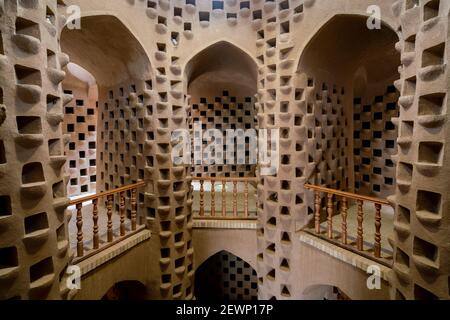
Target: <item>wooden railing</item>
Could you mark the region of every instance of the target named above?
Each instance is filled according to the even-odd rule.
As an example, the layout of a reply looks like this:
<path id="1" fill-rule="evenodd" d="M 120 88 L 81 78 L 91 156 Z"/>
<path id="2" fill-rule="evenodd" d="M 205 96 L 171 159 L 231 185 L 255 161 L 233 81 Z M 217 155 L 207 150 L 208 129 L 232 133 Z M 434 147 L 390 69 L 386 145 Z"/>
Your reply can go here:
<path id="1" fill-rule="evenodd" d="M 360 252 L 364 252 L 364 203 L 367 202 L 374 204 L 375 210 L 375 220 L 374 222 L 375 230 L 373 254 L 376 258 L 381 258 L 381 230 L 382 222 L 381 209 L 383 205 L 390 206 L 392 205 L 386 200 L 356 194 L 327 188 L 308 184 L 304 188 L 314 191 L 314 229 L 316 234 L 321 235 L 321 211 L 322 211 L 321 196 L 323 192 L 326 196 L 326 206 L 327 230 L 326 235 L 328 239 L 335 240 L 333 233 L 333 217 L 335 213 L 335 197 L 340 198 L 341 202 L 340 213 L 342 219 L 340 241 L 345 246 L 349 245 L 348 236 L 348 227 L 347 222 L 349 205 L 349 201 L 356 201 L 357 205 L 357 224 L 356 249 Z"/>
<path id="2" fill-rule="evenodd" d="M 69 206 L 76 206 L 77 244 L 77 254 L 75 262 L 79 262 L 115 244 L 145 228 L 143 225 L 138 226 L 137 216 L 137 189 L 145 186 L 145 182 L 139 182 L 134 184 L 77 199 L 69 202 Z M 92 213 L 93 225 L 92 236 L 92 250 L 85 255 L 83 225 L 83 203 L 92 202 Z M 107 220 L 106 233 L 106 239 L 105 243 L 101 243 L 99 228 L 99 199 L 105 199 Z M 119 202 L 120 227 L 119 236 L 114 240 L 113 219 L 114 196 L 118 196 Z M 126 227 L 126 207 L 125 200 L 127 191 L 130 193 L 130 200 L 131 214 L 130 216 L 131 230 L 127 232 Z"/>
<path id="3" fill-rule="evenodd" d="M 206 219 L 228 219 L 235 220 L 237 219 L 252 220 L 257 218 L 255 206 L 255 214 L 252 215 L 249 207 L 250 185 L 253 185 L 256 194 L 257 178 L 244 177 L 244 178 L 211 177 L 193 177 L 193 181 L 197 181 L 200 183 L 199 200 L 199 213 L 193 218 Z M 205 203 L 205 184 L 210 184 L 210 212 L 206 212 Z M 227 209 L 227 185 L 232 185 L 232 209 L 230 213 Z M 238 203 L 238 195 L 239 186 L 243 187 L 243 196 L 244 200 L 243 206 Z M 216 186 L 221 185 L 220 197 L 217 200 Z M 221 208 L 218 210 L 216 204 L 221 203 Z"/>

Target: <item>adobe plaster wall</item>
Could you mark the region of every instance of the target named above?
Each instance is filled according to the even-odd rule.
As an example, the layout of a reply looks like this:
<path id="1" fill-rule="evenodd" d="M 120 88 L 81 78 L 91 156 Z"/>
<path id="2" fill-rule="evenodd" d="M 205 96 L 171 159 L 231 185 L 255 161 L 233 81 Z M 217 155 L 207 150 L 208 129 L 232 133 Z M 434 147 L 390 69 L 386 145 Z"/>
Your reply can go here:
<path id="1" fill-rule="evenodd" d="M 399 119 L 394 121 L 399 127 L 399 154 L 391 159 L 397 161 L 397 191 L 390 199 L 396 206 L 395 271 L 391 279 L 393 298 L 449 298 L 449 183 L 446 177 L 448 169 L 448 106 L 449 2 L 442 0 L 359 0 L 223 1 L 224 9 L 213 9 L 210 0 L 197 0 L 194 5 L 181 0 L 170 1 L 116 0 L 70 0 L 65 3 L 81 5 L 82 30 L 62 31 L 62 49 L 70 54 L 72 60 L 92 72 L 99 84 L 99 114 L 98 171 L 97 188 L 101 190 L 143 179 L 149 183 L 139 196 L 139 202 L 154 233 L 153 244 L 160 252 L 160 265 L 153 284 L 159 287 L 158 298 L 193 298 L 192 194 L 189 166 L 175 167 L 170 160 L 170 130 L 187 127 L 191 101 L 188 95 L 189 75 L 205 76 L 205 69 L 189 62 L 206 48 L 223 41 L 242 50 L 241 58 L 255 60 L 257 64 L 257 92 L 258 128 L 281 128 L 280 152 L 282 165 L 277 175 L 262 178 L 258 187 L 259 209 L 257 268 L 260 298 L 293 299 L 300 290 L 298 255 L 301 248 L 293 239 L 296 231 L 310 221 L 307 208 L 311 203 L 304 191 L 303 185 L 319 163 L 320 178 L 327 184 L 353 187 L 352 130 L 345 135 L 333 133 L 332 127 L 343 126 L 344 118 L 353 129 L 353 73 L 342 72 L 348 65 L 340 64 L 335 73 L 322 75 L 320 69 L 302 70 L 300 61 L 311 41 L 322 27 L 338 14 L 366 16 L 369 5 L 380 5 L 382 21 L 397 33 L 400 40 L 395 46 L 401 53 L 399 81 L 394 82 L 401 95 Z M 56 13 L 56 0 L 17 2 L 0 2 L 2 38 L 2 49 L 0 53 L 1 85 L 7 118 L 0 126 L 0 139 L 5 145 L 6 164 L 0 164 L 1 178 L 2 212 L 0 250 L 8 250 L 6 265 L 13 268 L 4 298 L 27 297 L 35 286 L 51 288 L 37 291 L 30 297 L 49 298 L 59 297 L 59 276 L 71 258 L 65 247 L 66 240 L 64 208 L 66 201 L 62 168 L 65 159 L 47 148 L 49 138 L 62 143 L 62 104 L 70 101 L 57 85 L 64 79 L 60 69 L 68 62 L 57 44 L 58 32 L 45 21 L 45 4 Z M 49 222 L 47 242 L 31 240 L 36 251 L 30 254 L 24 246 L 22 224 L 25 216 L 45 211 Z M 28 37 L 13 36 L 16 16 L 36 22 L 41 35 L 40 42 Z M 308 102 L 319 105 L 316 93 L 331 97 L 335 109 L 344 113 L 343 119 L 322 117 L 319 106 L 308 112 Z M 348 138 L 347 154 L 343 149 L 338 159 L 316 147 L 322 134 L 334 144 Z M 16 116 L 35 117 L 42 123 L 42 129 L 24 124 L 22 133 L 18 132 Z M 22 166 L 34 162 L 30 180 L 38 185 L 22 185 Z M 45 46 L 56 54 L 56 69 L 46 68 Z M 36 25 L 19 19 L 19 29 L 36 34 Z M 339 55 L 329 51 L 328 62 L 339 61 Z M 31 202 L 20 194 L 24 187 L 33 198 Z M 320 129 L 315 120 L 327 121 L 328 128 Z M 20 77 L 16 83 L 14 64 L 27 66 L 16 68 Z M 57 114 L 45 112 L 52 110 L 52 101 L 57 103 Z M 45 180 L 35 175 L 42 165 Z M 28 270 L 42 259 L 43 263 L 32 270 L 30 279 Z M 36 80 L 37 71 L 41 71 L 42 83 Z M 325 82 L 329 88 L 323 92 L 320 82 Z M 308 85 L 308 78 L 314 78 L 312 87 Z M 358 45 L 367 49 L 365 40 Z M 61 24 L 60 16 L 56 15 L 56 23 Z"/>
<path id="2" fill-rule="evenodd" d="M 63 94 L 61 84 L 65 76 L 62 69 L 69 61 L 68 57 L 61 52 L 58 42 L 61 19 L 57 12 L 57 0 L 47 1 L 0 1 L 0 73 L 1 103 L 5 109 L 5 119 L 0 128 L 1 153 L 0 176 L 0 299 L 56 299 L 67 298 L 70 292 L 65 287 L 65 271 L 72 257 L 69 247 L 65 209 L 68 203 L 66 189 L 67 179 L 64 175 L 64 146 L 68 139 L 63 136 L 61 124 L 63 120 L 63 107 L 72 97 Z"/>
<path id="3" fill-rule="evenodd" d="M 96 193 L 96 180 L 97 176 L 96 171 L 97 164 L 96 159 L 97 154 L 96 150 L 97 142 L 97 85 L 87 83 L 77 78 L 67 70 L 68 75 L 62 84 L 64 92 L 73 95 L 73 99 L 64 109 L 64 115 L 63 130 L 64 134 L 70 135 L 70 141 L 64 149 L 67 159 L 64 169 L 70 177 L 67 187 L 68 196 L 71 197 L 89 193 Z"/>
<path id="4" fill-rule="evenodd" d="M 150 240 L 146 240 L 110 261 L 96 268 L 92 271 L 81 277 L 81 287 L 74 296 L 74 300 L 101 300 L 105 295 L 115 284 L 127 281 L 135 281 L 142 284 L 147 288 L 144 298 L 153 299 L 155 294 L 150 291 L 155 287 L 151 282 L 150 275 L 154 272 L 159 272 L 152 267 L 150 256 L 152 252 Z"/>

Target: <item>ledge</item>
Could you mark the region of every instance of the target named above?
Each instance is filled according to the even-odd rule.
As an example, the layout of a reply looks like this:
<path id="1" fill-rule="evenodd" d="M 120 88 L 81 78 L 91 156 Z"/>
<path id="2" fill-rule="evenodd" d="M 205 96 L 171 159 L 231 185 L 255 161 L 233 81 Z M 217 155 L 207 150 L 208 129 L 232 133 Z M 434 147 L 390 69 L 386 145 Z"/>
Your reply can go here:
<path id="1" fill-rule="evenodd" d="M 89 258 L 78 263 L 77 266 L 79 266 L 81 270 L 81 276 L 85 275 L 129 250 L 141 243 L 151 238 L 151 232 L 148 230 L 143 230 L 136 234 L 98 253 Z"/>
<path id="2" fill-rule="evenodd" d="M 390 273 L 391 269 L 375 261 L 371 260 L 335 245 L 304 232 L 299 232 L 299 238 L 300 242 L 304 243 L 336 259 L 353 266 L 363 271 L 363 272 L 367 272 L 368 267 L 372 265 L 376 265 L 380 268 L 381 272 L 381 276 L 383 280 L 388 281 L 388 274 Z"/>
<path id="3" fill-rule="evenodd" d="M 251 230 L 257 230 L 257 220 L 224 220 L 202 219 L 193 219 L 193 228 L 198 229 L 230 229 Z"/>

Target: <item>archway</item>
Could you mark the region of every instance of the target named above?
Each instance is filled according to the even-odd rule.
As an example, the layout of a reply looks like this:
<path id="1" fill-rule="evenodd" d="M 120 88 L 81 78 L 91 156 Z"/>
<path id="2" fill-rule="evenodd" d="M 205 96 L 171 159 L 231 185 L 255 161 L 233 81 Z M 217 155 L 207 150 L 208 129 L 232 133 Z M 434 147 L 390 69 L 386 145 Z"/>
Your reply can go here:
<path id="1" fill-rule="evenodd" d="M 316 134 L 315 152 L 322 152 L 319 183 L 340 189 L 354 190 L 367 195 L 386 197 L 393 194 L 395 174 L 392 163 L 392 157 L 396 152 L 396 142 L 397 132 L 390 119 L 398 116 L 398 103 L 399 94 L 393 84 L 399 77 L 400 54 L 394 49 L 398 38 L 395 32 L 383 23 L 380 29 L 371 30 L 366 27 L 367 17 L 356 15 L 336 15 L 325 24 L 308 43 L 300 59 L 297 72 L 304 75 L 307 80 L 307 88 L 310 92 L 307 103 L 307 113 L 316 116 L 315 128 L 327 128 L 329 132 L 322 131 L 322 135 Z M 326 123 L 322 123 L 321 115 L 327 115 Z M 330 178 L 326 178 L 327 172 L 334 171 Z M 348 173 L 341 172 L 345 168 Z"/>
<path id="2" fill-rule="evenodd" d="M 146 300 L 146 287 L 141 282 L 137 281 L 122 281 L 124 282 L 117 283 L 107 291 L 101 300 L 115 300 L 113 301 L 122 300 Z"/>
<path id="3" fill-rule="evenodd" d="M 318 31 L 306 46 L 300 59 L 297 71 L 304 80 L 304 92 L 308 142 L 306 150 L 316 164 L 316 170 L 309 182 L 318 185 L 325 185 L 332 188 L 380 198 L 386 198 L 394 193 L 396 172 L 393 159 L 396 153 L 398 132 L 392 120 L 399 115 L 398 100 L 400 95 L 393 83 L 399 78 L 400 55 L 395 48 L 399 36 L 383 22 L 380 29 L 371 30 L 367 28 L 367 17 L 356 15 L 335 15 Z M 387 206 L 383 210 L 382 245 L 388 255 L 393 253 L 387 240 L 393 232 L 393 209 Z M 375 233 L 374 219 L 366 217 L 365 236 L 372 240 Z M 373 206 L 366 205 L 364 209 L 366 214 L 375 216 Z M 355 207 L 353 203 L 349 210 L 349 217 L 357 216 Z M 308 203 L 310 213 L 314 211 L 312 199 Z M 337 200 L 335 213 L 339 213 L 340 204 Z M 352 236 L 356 237 L 356 230 Z"/>
<path id="4" fill-rule="evenodd" d="M 202 50 L 190 59 L 185 68 L 185 83 L 187 92 L 190 97 L 191 112 L 190 117 L 191 129 L 195 123 L 201 123 L 201 130 L 214 129 L 220 130 L 225 138 L 227 129 L 254 129 L 256 125 L 255 96 L 257 92 L 257 65 L 250 55 L 229 42 L 219 41 Z M 251 164 L 248 155 L 249 151 L 247 143 L 245 164 L 238 164 L 236 154 L 234 163 L 229 164 L 225 163 L 226 146 L 223 151 L 224 159 L 223 163 L 204 164 L 211 159 L 204 158 L 202 162 L 194 163 L 193 174 L 197 176 L 205 175 L 212 176 L 233 176 L 242 177 L 255 175 L 255 166 Z M 223 150 L 215 150 L 220 153 Z"/>
<path id="5" fill-rule="evenodd" d="M 195 279 L 196 279 L 195 292 L 196 299 L 200 301 L 209 300 L 219 301 L 248 300 L 256 300 L 258 296 L 257 289 L 258 288 L 256 271 L 246 262 L 240 258 L 226 251 L 221 251 L 211 257 L 206 261 L 197 269 Z"/>
<path id="6" fill-rule="evenodd" d="M 68 188 L 83 180 L 79 187 L 82 194 L 87 191 L 94 193 L 114 189 L 146 179 L 145 170 L 149 153 L 144 153 L 144 145 L 150 133 L 145 132 L 144 124 L 145 120 L 152 121 L 152 117 L 148 113 L 150 108 L 145 107 L 144 91 L 152 89 L 153 79 L 150 61 L 143 47 L 128 28 L 117 17 L 109 15 L 81 17 L 82 28 L 71 30 L 66 27 L 61 33 L 61 46 L 63 51 L 69 55 L 71 62 L 65 70 L 68 76 L 62 88 L 66 89 L 65 104 L 65 120 L 72 119 L 72 121 L 64 123 L 65 130 L 72 135 L 65 153 L 69 155 L 68 172 L 76 172 L 79 177 L 79 181 L 71 177 Z M 88 206 L 83 212 L 83 227 L 85 248 L 89 249 L 93 247 L 92 234 L 92 209 Z M 125 201 L 127 218 L 131 216 L 131 192 L 127 192 Z M 145 191 L 141 188 L 138 195 L 139 208 L 143 208 Z M 71 235 L 76 234 L 76 224 L 74 218 L 68 227 Z M 120 199 L 116 197 L 113 203 L 115 215 L 119 213 Z M 105 202 L 100 200 L 98 211 L 102 212 L 106 211 Z M 117 234 L 120 222 L 115 220 L 112 230 Z M 91 86 L 95 86 L 95 101 L 89 95 Z M 127 220 L 125 228 L 130 229 L 131 222 Z M 100 215 L 99 225 L 105 224 Z M 83 90 L 78 90 L 79 86 L 84 86 Z M 90 188 L 82 188 L 88 184 Z"/>
<path id="7" fill-rule="evenodd" d="M 189 126 L 194 132 L 192 144 L 192 175 L 196 177 L 256 177 L 256 158 L 253 153 L 256 148 L 251 148 L 252 136 L 256 137 L 256 121 L 255 96 L 257 92 L 257 63 L 250 55 L 233 44 L 226 41 L 218 41 L 208 46 L 197 53 L 188 61 L 185 67 L 185 89 L 190 98 Z M 235 143 L 231 146 L 226 143 L 230 129 L 237 135 L 245 135 L 245 144 L 242 151 L 237 145 L 237 138 L 232 139 Z M 255 186 L 250 186 L 249 195 L 249 214 L 256 214 Z M 225 185 L 226 192 L 221 195 L 227 198 L 226 211 L 231 211 L 233 185 L 229 183 Z M 211 212 L 211 184 L 205 184 L 205 212 Z M 199 194 L 200 186 L 199 182 L 194 182 L 194 212 L 199 212 Z M 238 206 L 243 207 L 244 195 L 244 186 L 240 183 L 236 186 L 239 193 L 237 197 Z M 215 206 L 216 210 L 222 212 L 223 201 L 217 201 Z M 215 191 L 222 192 L 223 188 L 222 184 L 216 184 Z M 213 142 L 217 143 L 213 150 L 208 148 Z M 213 136 L 207 136 L 208 132 L 213 132 Z"/>

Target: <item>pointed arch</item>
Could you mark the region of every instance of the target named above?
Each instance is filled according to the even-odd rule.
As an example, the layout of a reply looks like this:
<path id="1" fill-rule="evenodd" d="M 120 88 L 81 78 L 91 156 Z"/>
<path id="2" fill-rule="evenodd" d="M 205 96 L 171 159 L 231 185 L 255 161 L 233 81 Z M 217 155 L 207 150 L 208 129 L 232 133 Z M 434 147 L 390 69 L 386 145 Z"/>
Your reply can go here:
<path id="1" fill-rule="evenodd" d="M 373 77 L 377 77 L 384 76 L 387 70 L 396 70 L 400 62 L 399 54 L 396 50 L 394 45 L 398 40 L 398 36 L 392 27 L 383 21 L 379 30 L 371 30 L 366 27 L 367 16 L 356 14 L 336 14 L 322 24 L 306 43 L 298 61 L 297 68 L 297 72 L 302 73 L 307 73 L 317 69 L 329 75 L 331 74 L 335 77 L 341 75 L 344 77 L 353 72 L 362 64 L 366 66 Z M 386 62 L 381 65 L 374 61 L 384 60 Z"/>
<path id="2" fill-rule="evenodd" d="M 246 261 L 235 255 L 225 250 L 223 250 L 213 255 L 200 266 L 196 271 L 196 286 L 195 284 L 196 298 L 201 301 L 206 300 L 222 301 L 233 300 L 255 300 L 258 296 L 258 280 L 256 270 L 249 265 Z"/>
<path id="3" fill-rule="evenodd" d="M 78 64 L 91 72 L 95 77 L 100 85 L 107 87 L 123 82 L 128 79 L 144 80 L 150 78 L 151 72 L 151 64 L 149 56 L 139 40 L 135 36 L 129 28 L 115 15 L 96 15 L 82 16 L 81 21 L 82 28 L 79 30 L 71 30 L 66 27 L 61 34 L 61 46 L 64 52 L 70 56 L 70 60 Z"/>
<path id="4" fill-rule="evenodd" d="M 256 93 L 257 89 L 257 72 L 258 68 L 256 60 L 245 50 L 235 44 L 226 40 L 219 40 L 208 45 L 191 55 L 187 60 L 184 70 L 185 83 L 187 92 L 194 88 L 193 83 L 211 84 L 212 83 L 216 86 L 232 86 L 236 88 L 241 88 L 239 91 Z"/>

